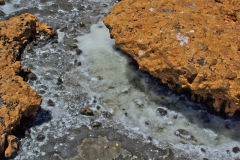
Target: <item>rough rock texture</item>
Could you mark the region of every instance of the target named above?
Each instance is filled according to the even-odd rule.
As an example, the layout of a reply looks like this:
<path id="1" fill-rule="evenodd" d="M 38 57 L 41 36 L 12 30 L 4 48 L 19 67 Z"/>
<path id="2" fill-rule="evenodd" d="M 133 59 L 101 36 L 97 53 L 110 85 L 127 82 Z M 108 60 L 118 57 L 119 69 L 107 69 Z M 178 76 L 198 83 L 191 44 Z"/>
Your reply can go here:
<path id="1" fill-rule="evenodd" d="M 36 17 L 30 14 L 23 14 L 16 17 L 11 18 L 6 21 L 0 22 L 0 138 L 0 154 L 5 151 L 5 157 L 10 157 L 16 151 L 17 147 L 17 141 L 15 136 L 11 135 L 12 131 L 18 126 L 23 118 L 29 117 L 34 118 L 41 103 L 41 97 L 34 90 L 30 88 L 20 75 L 22 71 L 19 59 L 20 59 L 21 53 L 27 43 L 33 40 L 40 34 L 51 34 L 53 30 L 44 23 L 39 23 Z"/>
<path id="2" fill-rule="evenodd" d="M 231 116 L 240 109 L 240 27 L 240 0 L 179 0 L 123 0 L 113 7 L 112 11 L 104 20 L 105 25 L 110 29 L 111 36 L 115 39 L 116 46 L 130 55 L 137 61 L 141 70 L 147 71 L 154 76 L 159 78 L 172 89 L 191 95 L 192 100 L 199 102 L 205 102 L 214 107 L 215 111 Z"/>
<path id="3" fill-rule="evenodd" d="M 121 155 L 123 159 L 126 159 L 126 157 L 132 157 L 132 154 L 123 148 L 121 147 L 121 143 L 116 141 L 107 141 L 109 140 L 105 137 L 98 136 L 100 137 L 96 138 L 87 138 L 83 140 L 82 144 L 78 147 L 78 151 L 79 151 L 78 155 L 73 158 L 67 160 L 105 160 L 118 159 Z M 134 159 L 136 158 L 131 158 Z"/>

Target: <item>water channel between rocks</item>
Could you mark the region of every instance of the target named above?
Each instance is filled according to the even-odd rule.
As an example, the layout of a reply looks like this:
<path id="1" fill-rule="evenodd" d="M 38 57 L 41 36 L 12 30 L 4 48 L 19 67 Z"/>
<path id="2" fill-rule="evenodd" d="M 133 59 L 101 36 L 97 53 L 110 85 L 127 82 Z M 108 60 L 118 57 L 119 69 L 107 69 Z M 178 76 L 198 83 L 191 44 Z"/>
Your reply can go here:
<path id="1" fill-rule="evenodd" d="M 201 159 L 205 158 L 218 160 L 229 159 L 240 159 L 240 152 L 234 154 L 233 147 L 240 146 L 239 139 L 240 122 L 227 120 L 211 115 L 198 104 L 190 102 L 182 95 L 175 95 L 165 86 L 161 85 L 158 80 L 146 73 L 138 70 L 137 64 L 126 54 L 116 49 L 107 29 L 101 21 L 104 16 L 115 2 L 110 0 L 101 1 L 64 1 L 56 7 L 57 1 L 37 1 L 31 6 L 24 6 L 25 1 L 14 1 L 6 4 L 6 9 L 2 9 L 6 15 L 12 15 L 16 12 L 28 11 L 37 15 L 40 20 L 48 22 L 52 26 L 57 27 L 58 39 L 51 40 L 46 45 L 43 41 L 36 45 L 32 44 L 30 48 L 25 50 L 22 57 L 22 65 L 31 69 L 38 76 L 37 80 L 28 82 L 43 98 L 42 108 L 36 121 L 30 129 L 30 136 L 22 138 L 19 152 L 15 159 L 54 159 L 50 156 L 57 153 L 65 159 L 76 153 L 77 139 L 98 136 L 86 130 L 92 130 L 91 122 L 101 122 L 101 128 L 113 134 L 119 134 L 134 140 L 152 144 L 160 148 L 170 147 L 174 149 L 176 154 L 183 154 L 192 159 Z M 95 117 L 88 117 L 80 114 L 81 107 L 91 108 L 94 112 Z M 79 21 L 87 22 L 84 30 L 78 25 Z M 103 136 L 112 139 L 109 135 L 102 132 Z M 82 136 L 85 131 L 89 133 L 86 137 Z M 147 159 L 158 159 L 149 155 Z M 35 10 L 38 5 L 42 7 Z M 70 4 L 69 8 L 63 8 Z M 14 12 L 9 11 L 15 8 Z M 90 26 L 90 32 L 87 33 Z"/>
<path id="2" fill-rule="evenodd" d="M 103 107 L 113 112 L 115 121 L 121 123 L 126 129 L 135 133 L 143 134 L 147 140 L 150 136 L 157 145 L 160 142 L 169 142 L 178 149 L 183 149 L 190 153 L 194 153 L 202 147 L 210 149 L 205 154 L 209 154 L 209 157 L 223 156 L 227 148 L 231 149 L 231 146 L 237 145 L 240 137 L 237 136 L 238 124 L 230 129 L 226 128 L 227 122 L 221 119 L 206 113 L 206 111 L 200 110 L 197 111 L 193 109 L 197 104 L 191 103 L 186 100 L 182 100 L 181 96 L 176 96 L 163 86 L 155 79 L 146 73 L 139 71 L 134 61 L 124 53 L 117 51 L 114 45 L 114 40 L 110 40 L 109 32 L 102 22 L 91 27 L 91 33 L 84 36 L 78 37 L 79 44 L 79 48 L 83 49 L 83 61 L 88 68 L 88 73 L 93 76 L 92 80 L 91 89 L 101 100 Z"/>

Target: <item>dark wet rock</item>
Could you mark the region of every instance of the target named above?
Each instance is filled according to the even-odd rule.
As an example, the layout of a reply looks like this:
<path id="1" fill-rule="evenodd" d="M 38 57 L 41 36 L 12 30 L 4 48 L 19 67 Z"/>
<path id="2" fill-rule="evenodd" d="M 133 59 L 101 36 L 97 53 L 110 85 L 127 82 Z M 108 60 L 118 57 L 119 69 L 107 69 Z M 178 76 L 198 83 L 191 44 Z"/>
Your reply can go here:
<path id="1" fill-rule="evenodd" d="M 201 148 L 201 151 L 204 153 L 207 151 L 203 148 Z"/>
<path id="2" fill-rule="evenodd" d="M 28 74 L 27 77 L 28 80 L 37 80 L 37 76 L 35 74 L 31 72 L 31 73 Z"/>
<path id="3" fill-rule="evenodd" d="M 97 105 L 99 106 L 96 106 L 96 109 L 99 110 L 101 109 L 101 106 Z"/>
<path id="4" fill-rule="evenodd" d="M 81 108 L 80 112 L 82 115 L 93 116 L 94 116 L 94 114 L 92 110 L 91 109 Z"/>
<path id="5" fill-rule="evenodd" d="M 22 69 L 20 74 L 24 79 L 24 81 L 33 80 L 31 81 L 37 80 L 37 76 L 33 73 L 32 72 L 30 69 L 26 68 L 25 68 L 23 69 Z"/>
<path id="6" fill-rule="evenodd" d="M 86 109 L 85 108 L 81 108 L 80 113 L 84 115 L 86 111 Z"/>
<path id="7" fill-rule="evenodd" d="M 77 47 L 76 52 L 77 55 L 81 55 L 82 54 L 82 50 L 78 48 Z"/>
<path id="8" fill-rule="evenodd" d="M 147 140 L 148 139 L 150 141 L 152 141 L 152 137 L 148 136 Z"/>
<path id="9" fill-rule="evenodd" d="M 85 114 L 89 116 L 94 116 L 94 114 L 92 110 L 91 109 L 87 109 Z"/>
<path id="10" fill-rule="evenodd" d="M 158 113 L 162 116 L 166 116 L 167 114 L 167 110 L 166 110 L 162 108 L 157 108 L 157 113 Z"/>
<path id="11" fill-rule="evenodd" d="M 178 117 L 178 115 L 176 114 L 172 117 L 175 119 L 179 118 Z"/>
<path id="12" fill-rule="evenodd" d="M 145 125 L 149 126 L 148 125 L 150 124 L 149 121 L 145 121 Z"/>
<path id="13" fill-rule="evenodd" d="M 59 77 L 57 81 L 57 85 L 61 85 L 63 82 L 61 77 Z"/>
<path id="14" fill-rule="evenodd" d="M 37 137 L 35 138 L 39 141 L 43 141 L 45 139 L 45 135 L 43 133 L 39 133 Z"/>
<path id="15" fill-rule="evenodd" d="M 233 147 L 232 150 L 235 154 L 236 153 L 240 152 L 240 148 L 236 146 L 237 147 Z"/>
<path id="16" fill-rule="evenodd" d="M 83 64 L 80 62 L 78 62 L 77 65 L 80 66 Z"/>
<path id="17" fill-rule="evenodd" d="M 101 127 L 102 124 L 99 122 L 93 122 L 92 125 L 92 127 L 97 128 Z"/>
<path id="18" fill-rule="evenodd" d="M 75 59 L 74 64 L 78 65 L 76 66 L 81 66 L 82 64 L 80 61 L 76 60 Z"/>
<path id="19" fill-rule="evenodd" d="M 192 141 L 196 142 L 196 140 L 194 136 L 188 131 L 184 129 L 177 129 L 179 130 L 175 131 L 175 135 L 183 139 L 188 141 Z"/>
<path id="20" fill-rule="evenodd" d="M 80 27 L 85 27 L 85 25 L 81 20 L 79 23 Z"/>
<path id="21" fill-rule="evenodd" d="M 48 101 L 48 106 L 53 106 L 51 107 L 55 106 L 55 104 L 50 98 Z"/>

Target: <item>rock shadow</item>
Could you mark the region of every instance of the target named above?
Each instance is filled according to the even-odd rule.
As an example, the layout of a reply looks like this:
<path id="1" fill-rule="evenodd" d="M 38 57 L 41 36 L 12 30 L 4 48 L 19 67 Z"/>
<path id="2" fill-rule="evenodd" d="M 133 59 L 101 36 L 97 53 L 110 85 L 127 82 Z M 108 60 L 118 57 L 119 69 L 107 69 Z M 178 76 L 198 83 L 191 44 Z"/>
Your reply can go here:
<path id="1" fill-rule="evenodd" d="M 240 141 L 239 129 L 240 131 L 240 112 L 237 112 L 234 116 L 230 118 L 226 118 L 226 116 L 221 113 L 216 113 L 210 105 L 210 107 L 203 104 L 198 103 L 191 101 L 188 95 L 170 90 L 168 86 L 164 84 L 158 79 L 149 74 L 148 72 L 139 70 L 139 66 L 135 60 L 130 56 L 126 53 L 122 51 L 115 46 L 113 46 L 114 49 L 120 51 L 119 53 L 123 56 L 127 58 L 128 62 L 129 70 L 127 73 L 127 75 L 129 82 L 133 86 L 138 90 L 145 93 L 150 96 L 148 98 L 156 104 L 160 106 L 177 112 L 182 114 L 190 122 L 197 125 L 201 128 L 205 129 L 209 129 L 220 135 L 223 135 L 232 139 Z M 172 99 L 174 101 L 171 103 L 165 103 L 164 100 L 165 97 Z"/>

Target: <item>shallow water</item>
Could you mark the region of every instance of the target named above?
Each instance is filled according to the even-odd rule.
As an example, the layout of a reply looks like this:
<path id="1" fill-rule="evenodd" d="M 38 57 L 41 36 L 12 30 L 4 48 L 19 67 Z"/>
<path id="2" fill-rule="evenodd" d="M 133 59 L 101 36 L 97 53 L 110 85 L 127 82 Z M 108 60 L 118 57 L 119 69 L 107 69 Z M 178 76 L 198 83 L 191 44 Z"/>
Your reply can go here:
<path id="1" fill-rule="evenodd" d="M 133 64 L 133 60 L 125 54 L 119 51 L 114 48 L 114 41 L 110 39 L 109 32 L 104 26 L 102 22 L 91 27 L 91 33 L 84 36 L 78 37 L 79 44 L 79 48 L 83 49 L 83 54 L 84 62 L 88 69 L 88 73 L 96 79 L 95 83 L 91 85 L 92 91 L 96 92 L 101 99 L 102 105 L 113 112 L 115 121 L 123 125 L 125 129 L 137 133 L 143 134 L 145 138 L 152 137 L 154 143 L 162 145 L 161 143 L 169 143 L 178 149 L 182 149 L 197 157 L 193 158 L 201 158 L 201 147 L 208 151 L 204 153 L 202 158 L 207 155 L 211 159 L 219 159 L 225 157 L 236 156 L 233 154 L 227 155 L 226 152 L 227 149 L 231 150 L 232 146 L 238 145 L 239 137 L 237 133 L 239 129 L 239 122 L 234 123 L 208 114 L 203 110 L 194 110 L 195 104 L 185 100 L 180 100 L 182 96 L 176 96 L 163 86 L 159 84 L 157 80 L 147 74 L 137 70 L 137 66 Z M 190 135 L 186 135 L 186 139 L 176 136 L 178 129 L 183 129 L 190 132 L 195 138 L 193 139 Z M 162 109 L 162 115 L 158 112 L 158 108 Z M 228 121 L 232 127 L 226 128 Z M 100 76 L 102 80 L 98 80 Z"/>
<path id="2" fill-rule="evenodd" d="M 104 15 L 109 12 L 115 1 L 111 0 L 63 0 L 59 1 L 53 0 L 28 1 L 24 0 L 13 0 L 0 8 L 7 15 L 1 19 L 21 13 L 28 12 L 35 14 L 42 21 L 47 22 L 57 29 L 58 37 L 47 42 L 41 42 L 37 45 L 31 44 L 29 50 L 25 50 L 22 57 L 22 65 L 31 69 L 38 76 L 37 80 L 28 82 L 43 98 L 42 108 L 37 119 L 29 130 L 31 136 L 22 138 L 19 153 L 14 159 L 55 159 L 51 156 L 57 152 L 63 159 L 71 157 L 76 154 L 77 142 L 81 132 L 89 133 L 81 127 L 86 126 L 92 131 L 91 125 L 94 120 L 102 123 L 102 128 L 112 128 L 111 132 L 140 141 L 152 144 L 160 148 L 171 147 L 176 155 L 183 155 L 191 159 L 201 159 L 206 158 L 219 160 L 224 159 L 240 159 L 240 153 L 233 153 L 232 148 L 236 146 L 240 147 L 239 122 L 220 118 L 207 113 L 203 106 L 188 101 L 185 96 L 172 93 L 167 87 L 160 84 L 158 80 L 146 73 L 138 70 L 137 64 L 130 57 L 116 49 L 107 29 L 102 22 Z M 81 107 L 90 107 L 94 111 L 95 117 L 88 117 L 80 114 Z M 148 159 L 158 159 L 149 154 Z M 49 100 L 53 101 L 54 105 L 49 105 Z M 79 22 L 85 23 L 83 27 Z M 91 137 L 93 133 L 86 135 Z M 82 50 L 81 55 L 78 47 Z M 75 131 L 81 128 L 79 132 Z"/>

